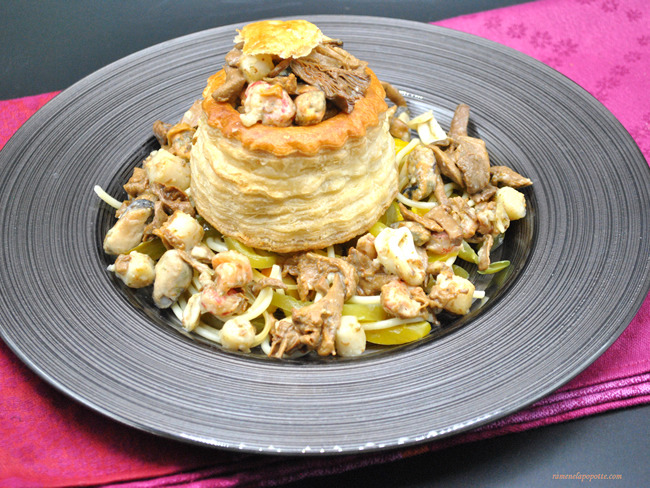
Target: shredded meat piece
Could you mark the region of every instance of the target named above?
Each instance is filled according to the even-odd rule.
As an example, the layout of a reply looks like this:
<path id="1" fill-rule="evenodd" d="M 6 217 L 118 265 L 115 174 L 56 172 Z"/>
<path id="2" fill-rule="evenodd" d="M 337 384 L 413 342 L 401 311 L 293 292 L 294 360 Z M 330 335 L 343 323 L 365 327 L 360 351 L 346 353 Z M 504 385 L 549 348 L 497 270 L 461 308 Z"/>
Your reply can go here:
<path id="1" fill-rule="evenodd" d="M 154 216 L 152 221 L 145 227 L 143 237 L 143 241 L 152 240 L 155 236 L 154 230 L 155 231 L 158 229 L 168 220 L 169 216 L 164 210 L 164 204 L 160 201 L 156 201 L 154 204 Z"/>
<path id="2" fill-rule="evenodd" d="M 488 201 L 495 195 L 497 191 L 496 187 L 488 183 L 480 192 L 474 193 L 471 197 L 474 202 L 478 203 Z"/>
<path id="3" fill-rule="evenodd" d="M 456 139 L 457 137 L 464 136 L 468 135 L 467 129 L 469 121 L 470 109 L 468 105 L 464 104 L 460 104 L 456 107 L 450 126 L 449 135 L 452 139 Z"/>
<path id="4" fill-rule="evenodd" d="M 345 294 L 342 276 L 338 273 L 333 277 L 333 282 L 326 295 L 317 302 L 299 309 L 293 310 L 291 319 L 285 318 L 274 324 L 271 330 L 271 348 L 269 356 L 281 358 L 283 354 L 288 353 L 299 347 L 304 347 L 308 350 L 316 350 L 319 355 L 326 355 L 335 354 L 335 340 L 336 332 L 340 324 Z"/>
<path id="5" fill-rule="evenodd" d="M 195 210 L 185 193 L 181 190 L 175 187 L 163 185 L 158 183 L 150 184 L 150 188 L 152 192 L 163 205 L 164 210 L 169 214 L 173 214 L 175 211 L 179 210 L 193 217 L 195 216 Z"/>
<path id="6" fill-rule="evenodd" d="M 143 194 L 147 192 L 149 188 L 149 182 L 147 178 L 146 171 L 142 168 L 137 167 L 133 169 L 133 173 L 131 177 L 123 187 L 124 189 L 131 199 L 134 199 Z"/>
<path id="7" fill-rule="evenodd" d="M 287 285 L 279 279 L 264 277 L 257 280 L 252 283 L 249 287 L 251 291 L 254 295 L 258 295 L 261 290 L 268 287 L 276 289 L 287 290 Z"/>
<path id="8" fill-rule="evenodd" d="M 313 253 L 301 254 L 297 264 L 297 276 L 298 292 L 301 299 L 307 301 L 312 291 L 325 294 L 330 287 L 328 277 L 332 273 L 341 275 L 345 286 L 345 299 L 349 298 L 356 292 L 357 282 L 358 280 L 356 271 L 352 265 L 340 258 L 332 258 Z"/>
<path id="9" fill-rule="evenodd" d="M 267 78 L 271 78 L 275 77 L 279 75 L 288 68 L 293 58 L 287 58 L 282 60 L 268 73 Z"/>
<path id="10" fill-rule="evenodd" d="M 434 152 L 439 170 L 444 175 L 460 186 L 463 186 L 463 176 L 456 164 L 449 156 L 438 147 L 434 145 L 428 145 Z"/>
<path id="11" fill-rule="evenodd" d="M 153 125 L 153 132 L 160 146 L 163 146 L 167 145 L 167 133 L 172 126 L 171 124 L 165 123 L 159 120 L 156 120 Z"/>
<path id="12" fill-rule="evenodd" d="M 301 345 L 301 334 L 297 327 L 289 317 L 276 322 L 272 327 L 270 333 L 271 339 L 271 348 L 269 354 L 270 357 L 282 358 L 285 353 L 289 353 L 297 347 Z"/>
<path id="13" fill-rule="evenodd" d="M 423 216 L 421 216 L 409 210 L 400 202 L 399 208 L 402 215 L 405 219 L 416 222 L 422 225 L 427 229 L 433 232 L 441 232 L 445 229 L 437 222 L 432 218 L 428 216 L 428 213 Z"/>
<path id="14" fill-rule="evenodd" d="M 530 179 L 523 176 L 506 166 L 490 166 L 491 181 L 494 186 L 509 186 L 515 188 L 519 188 L 532 185 L 532 181 Z"/>
<path id="15" fill-rule="evenodd" d="M 448 205 L 440 205 L 430 210 L 424 217 L 431 219 L 444 229 L 440 232 L 434 232 L 426 245 L 427 250 L 434 252 L 436 254 L 447 254 L 458 250 L 462 244 L 463 234 L 461 227 L 454 217 L 452 210 Z"/>
<path id="16" fill-rule="evenodd" d="M 489 202 L 481 202 L 475 206 L 478 226 L 477 233 L 482 235 L 486 235 L 495 233 L 494 229 L 494 225 L 496 218 L 496 204 L 493 200 Z M 481 242 L 481 238 L 474 241 L 477 242 Z"/>
<path id="17" fill-rule="evenodd" d="M 336 332 L 340 324 L 345 296 L 345 290 L 342 277 L 338 273 L 334 276 L 332 285 L 326 295 L 317 302 L 302 308 L 292 310 L 292 320 L 303 335 L 300 340 L 311 349 L 315 349 L 320 356 L 335 354 L 335 340 Z"/>
<path id="18" fill-rule="evenodd" d="M 401 318 L 412 318 L 417 317 L 426 318 L 429 314 L 427 308 L 429 304 L 429 299 L 423 289 L 418 286 L 409 286 L 401 280 L 394 280 L 381 287 L 381 303 L 384 310 L 393 316 Z"/>
<path id="19" fill-rule="evenodd" d="M 463 239 L 468 239 L 475 235 L 478 228 L 478 224 L 476 216 L 476 212 L 474 208 L 469 206 L 468 201 L 460 197 L 454 197 L 449 199 L 447 203 L 451 212 L 462 231 Z"/>
<path id="20" fill-rule="evenodd" d="M 490 263 L 490 252 L 494 244 L 494 240 L 491 234 L 486 234 L 488 235 L 484 236 L 483 243 L 480 247 L 478 251 L 478 269 L 481 271 L 485 271 L 489 267 Z"/>
<path id="21" fill-rule="evenodd" d="M 345 113 L 350 113 L 353 109 L 356 102 L 363 97 L 370 83 L 370 77 L 365 70 L 365 64 L 342 49 L 337 47 L 319 45 L 307 56 L 292 60 L 290 64 L 291 70 L 306 83 L 316 86 L 325 92 L 326 98 L 331 101 Z"/>
<path id="22" fill-rule="evenodd" d="M 377 254 L 375 246 L 375 237 L 371 233 L 367 233 L 359 238 L 357 241 L 356 248 L 358 251 L 366 255 L 372 259 L 377 258 Z"/>
<path id="23" fill-rule="evenodd" d="M 272 85 L 278 85 L 282 87 L 289 95 L 293 95 L 297 94 L 298 88 L 297 80 L 296 76 L 291 72 L 288 76 L 273 76 L 275 77 L 268 76 L 262 80 Z"/>
<path id="24" fill-rule="evenodd" d="M 226 81 L 216 89 L 212 94 L 212 98 L 218 102 L 228 102 L 234 105 L 237 99 L 240 95 L 246 82 L 245 78 L 239 69 L 228 66 L 223 66 L 226 74 Z"/>
<path id="25" fill-rule="evenodd" d="M 231 67 L 237 67 L 240 61 L 243 54 L 241 47 L 243 47 L 243 43 L 240 43 L 234 47 L 226 54 L 225 59 L 226 63 Z"/>
<path id="26" fill-rule="evenodd" d="M 356 248 L 352 248 L 348 251 L 348 255 L 345 260 L 354 267 L 357 273 L 358 280 L 356 293 L 361 296 L 373 296 L 379 294 L 383 285 L 395 279 L 395 275 L 389 274 L 384 271 L 382 265 L 376 260 Z"/>
<path id="27" fill-rule="evenodd" d="M 454 140 L 454 146 L 452 150 L 448 152 L 449 158 L 454 162 L 456 166 L 462 173 L 464 186 L 469 194 L 473 194 L 482 190 L 490 182 L 490 166 L 488 153 L 485 146 L 485 142 L 481 139 L 465 136 L 457 136 Z"/>

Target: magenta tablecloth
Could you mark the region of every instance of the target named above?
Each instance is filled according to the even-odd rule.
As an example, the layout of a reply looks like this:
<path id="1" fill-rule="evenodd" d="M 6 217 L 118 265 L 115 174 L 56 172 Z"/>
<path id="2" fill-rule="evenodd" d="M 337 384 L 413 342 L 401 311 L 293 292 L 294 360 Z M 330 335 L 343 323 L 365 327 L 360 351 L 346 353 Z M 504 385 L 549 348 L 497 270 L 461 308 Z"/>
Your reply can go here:
<path id="1" fill-rule="evenodd" d="M 163 486 L 269 486 L 316 475 L 346 471 L 367 465 L 391 461 L 456 444 L 564 421 L 616 408 L 650 402 L 650 300 L 649 296 L 631 324 L 616 342 L 591 366 L 567 385 L 523 411 L 468 433 L 417 447 L 377 454 L 337 457 L 290 459 L 284 457 L 245 455 L 191 446 L 160 438 L 118 424 L 77 404 L 43 382 L 18 360 L 6 346 L 0 342 L 0 486 L 65 486 L 118 483 L 122 486 L 158 487 Z M 436 24 L 475 34 L 515 48 L 559 70 L 595 96 L 623 123 L 648 159 L 650 155 L 650 15 L 646 0 L 542 0 L 537 2 L 446 20 Z M 25 120 L 56 94 L 50 93 L 0 103 L 0 148 Z"/>

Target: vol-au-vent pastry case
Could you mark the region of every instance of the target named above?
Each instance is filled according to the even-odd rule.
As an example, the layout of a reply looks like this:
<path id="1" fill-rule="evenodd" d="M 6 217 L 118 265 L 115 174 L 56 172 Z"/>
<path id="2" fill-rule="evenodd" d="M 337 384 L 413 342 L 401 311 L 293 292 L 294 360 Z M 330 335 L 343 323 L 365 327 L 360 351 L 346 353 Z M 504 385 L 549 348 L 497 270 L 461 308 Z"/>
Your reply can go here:
<path id="1" fill-rule="evenodd" d="M 191 193 L 200 214 L 218 230 L 252 247 L 281 253 L 322 248 L 346 241 L 367 231 L 387 209 L 397 193 L 397 171 L 394 155 L 394 141 L 389 131 L 388 110 L 382 85 L 370 68 L 360 65 L 369 81 L 365 93 L 359 93 L 351 111 L 341 110 L 333 116 L 314 124 L 281 126 L 258 123 L 247 127 L 235 107 L 227 101 L 217 101 L 211 94 L 228 81 L 225 69 L 210 77 L 203 93 L 202 115 L 191 154 L 192 180 Z M 272 56 L 277 64 L 306 55 L 323 43 L 331 43 L 316 26 L 305 21 L 265 21 L 247 25 L 234 40 L 243 42 L 242 53 Z"/>

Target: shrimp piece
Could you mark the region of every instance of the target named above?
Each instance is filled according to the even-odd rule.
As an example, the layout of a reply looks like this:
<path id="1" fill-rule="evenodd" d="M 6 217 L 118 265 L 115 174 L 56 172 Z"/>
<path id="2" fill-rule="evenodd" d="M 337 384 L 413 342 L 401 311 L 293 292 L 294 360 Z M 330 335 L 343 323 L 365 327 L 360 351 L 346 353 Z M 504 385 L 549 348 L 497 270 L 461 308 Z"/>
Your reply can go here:
<path id="1" fill-rule="evenodd" d="M 248 307 L 248 302 L 243 294 L 234 290 L 229 290 L 224 293 L 217 284 L 211 284 L 204 288 L 200 295 L 200 307 L 202 312 L 207 312 L 220 317 L 226 317 L 243 313 Z"/>
<path id="2" fill-rule="evenodd" d="M 224 293 L 232 289 L 244 286 L 253 280 L 253 271 L 249 259 L 242 254 L 236 251 L 227 251 L 216 254 L 212 260 L 212 266 L 215 272 L 215 281 L 218 286 Z"/>
<path id="3" fill-rule="evenodd" d="M 247 257 L 235 251 L 227 251 L 216 254 L 212 259 L 214 273 L 214 282 L 203 282 L 204 287 L 200 294 L 200 313 L 207 312 L 220 317 L 226 317 L 243 313 L 249 306 L 248 301 L 242 292 L 235 289 L 245 286 L 253 280 L 252 268 Z"/>
<path id="4" fill-rule="evenodd" d="M 385 311 L 394 316 L 401 318 L 410 318 L 419 317 L 426 318 L 428 314 L 427 309 L 429 303 L 429 299 L 421 287 L 409 286 L 401 280 L 394 280 L 382 286 L 381 291 L 381 304 Z"/>
<path id="5" fill-rule="evenodd" d="M 272 85 L 263 81 L 258 81 L 251 84 L 244 93 L 243 107 L 245 112 L 239 116 L 244 126 L 249 127 L 260 121 L 264 125 L 268 125 L 282 127 L 286 127 L 292 124 L 296 111 L 296 106 L 286 91 L 280 85 Z"/>

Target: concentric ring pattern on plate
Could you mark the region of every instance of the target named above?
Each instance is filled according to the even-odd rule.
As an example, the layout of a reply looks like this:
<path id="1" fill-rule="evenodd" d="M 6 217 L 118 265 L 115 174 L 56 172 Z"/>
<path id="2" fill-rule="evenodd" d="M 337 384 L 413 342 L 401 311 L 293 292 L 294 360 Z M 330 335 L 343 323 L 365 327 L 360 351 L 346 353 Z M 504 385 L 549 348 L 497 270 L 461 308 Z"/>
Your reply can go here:
<path id="1" fill-rule="evenodd" d="M 472 109 L 472 129 L 486 141 L 494 162 L 510 165 L 535 181 L 528 195 L 535 232 L 518 275 L 502 294 L 464 326 L 436 340 L 356 361 L 277 362 L 227 354 L 185 337 L 136 294 L 125 293 L 107 272 L 100 240 L 111 215 L 91 191 L 96 183 L 117 195 L 133 166 L 149 150 L 153 120 L 176 120 L 199 95 L 208 76 L 218 69 L 232 42 L 235 26 L 205 31 L 150 48 L 115 63 L 82 80 L 52 100 L 19 130 L 0 154 L 4 178 L 0 209 L 2 228 L 2 337 L 20 358 L 48 382 L 84 404 L 119 421 L 153 433 L 206 445 L 268 453 L 332 453 L 385 448 L 441 437 L 491 421 L 530 404 L 579 373 L 613 342 L 633 317 L 650 287 L 650 249 L 647 237 L 650 202 L 650 171 L 637 146 L 613 116 L 579 87 L 552 70 L 512 50 L 475 37 L 419 23 L 364 17 L 322 17 L 312 18 L 328 36 L 343 39 L 350 52 L 369 62 L 379 77 L 413 94 L 414 103 L 433 108 L 445 123 L 458 102 L 466 102 Z"/>

